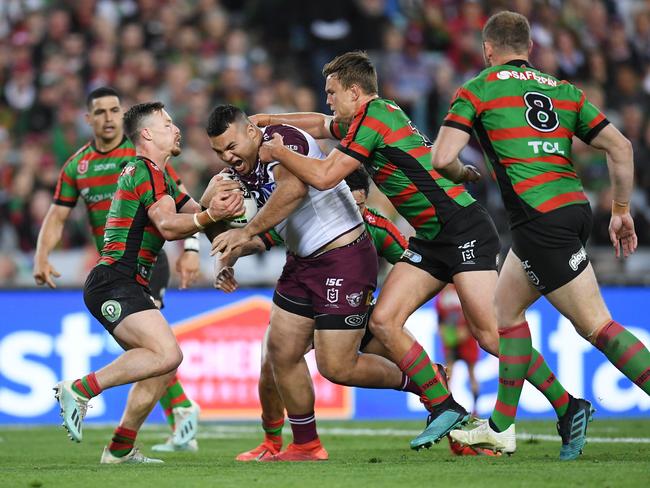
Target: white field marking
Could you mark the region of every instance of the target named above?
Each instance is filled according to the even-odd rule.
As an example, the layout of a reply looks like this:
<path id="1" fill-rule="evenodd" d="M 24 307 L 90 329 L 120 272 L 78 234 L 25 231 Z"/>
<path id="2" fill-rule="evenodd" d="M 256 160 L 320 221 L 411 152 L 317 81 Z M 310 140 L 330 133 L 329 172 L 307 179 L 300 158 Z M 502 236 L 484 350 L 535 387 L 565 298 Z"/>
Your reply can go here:
<path id="1" fill-rule="evenodd" d="M 262 428 L 255 426 L 222 425 L 203 425 L 199 427 L 198 439 L 224 439 L 255 436 L 261 435 Z M 350 436 L 376 436 L 399 437 L 413 437 L 421 433 L 417 430 L 393 429 L 349 428 L 333 428 L 323 427 L 318 429 L 320 434 L 327 435 Z M 650 437 L 596 437 L 588 436 L 588 443 L 599 443 L 650 444 Z M 517 433 L 517 439 L 521 441 L 539 441 L 560 442 L 560 437 L 556 435 L 534 434 L 525 432 Z M 159 436 L 150 428 L 139 437 L 152 438 Z"/>

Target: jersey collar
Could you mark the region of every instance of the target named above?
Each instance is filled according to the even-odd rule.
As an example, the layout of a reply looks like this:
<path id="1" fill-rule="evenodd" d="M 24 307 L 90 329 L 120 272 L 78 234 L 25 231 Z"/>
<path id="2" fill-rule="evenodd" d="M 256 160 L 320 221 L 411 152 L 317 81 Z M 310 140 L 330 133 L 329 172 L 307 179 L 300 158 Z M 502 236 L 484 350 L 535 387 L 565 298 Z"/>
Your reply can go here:
<path id="1" fill-rule="evenodd" d="M 520 67 L 533 68 L 533 67 L 528 61 L 521 59 L 514 59 L 504 64 L 516 67 Z"/>
<path id="2" fill-rule="evenodd" d="M 124 144 L 127 139 L 126 135 L 123 135 L 123 137 L 119 144 L 107 151 L 101 151 L 96 147 L 94 139 L 91 142 L 91 146 L 95 152 L 99 153 L 100 154 L 108 154 Z"/>

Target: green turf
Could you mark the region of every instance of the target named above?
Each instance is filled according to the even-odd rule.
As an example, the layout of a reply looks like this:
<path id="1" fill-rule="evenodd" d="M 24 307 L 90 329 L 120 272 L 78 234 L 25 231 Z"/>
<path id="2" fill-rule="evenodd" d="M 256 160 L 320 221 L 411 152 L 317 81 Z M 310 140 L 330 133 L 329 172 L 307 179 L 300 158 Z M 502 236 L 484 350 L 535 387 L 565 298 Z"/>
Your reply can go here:
<path id="1" fill-rule="evenodd" d="M 199 438 L 201 452 L 163 455 L 167 464 L 154 466 L 103 466 L 98 464 L 102 448 L 110 438 L 112 428 L 85 427 L 83 444 L 74 444 L 68 440 L 62 428 L 47 427 L 31 428 L 0 427 L 0 487 L 176 487 L 343 487 L 418 487 L 433 486 L 456 487 L 531 487 L 574 486 L 597 487 L 647 486 L 650 469 L 650 420 L 609 421 L 596 419 L 588 432 L 594 439 L 577 462 L 558 461 L 559 440 L 519 440 L 517 452 L 512 457 L 492 458 L 459 458 L 451 455 L 445 442 L 420 452 L 409 451 L 407 442 L 422 424 L 410 422 L 320 422 L 323 441 L 330 454 L 329 462 L 313 463 L 239 463 L 232 460 L 238 452 L 254 447 L 261 437 L 255 424 L 205 424 Z M 166 436 L 164 427 L 144 428 L 137 443 L 151 456 L 150 446 Z M 526 432 L 543 436 L 555 434 L 553 422 L 518 422 L 518 433 Z M 646 443 L 632 443 L 621 440 L 613 443 L 598 443 L 594 441 L 614 438 L 646 438 Z M 352 436 L 348 429 L 368 429 Z M 370 436 L 367 430 L 378 433 Z"/>

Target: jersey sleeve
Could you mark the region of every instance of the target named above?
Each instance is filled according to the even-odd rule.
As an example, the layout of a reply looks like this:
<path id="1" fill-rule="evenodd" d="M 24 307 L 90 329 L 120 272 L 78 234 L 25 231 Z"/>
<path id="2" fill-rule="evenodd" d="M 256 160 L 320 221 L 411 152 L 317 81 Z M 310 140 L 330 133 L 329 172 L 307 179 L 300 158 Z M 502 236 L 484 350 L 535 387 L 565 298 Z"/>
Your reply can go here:
<path id="1" fill-rule="evenodd" d="M 471 89 L 468 85 L 464 85 L 457 90 L 451 103 L 450 108 L 444 120 L 442 125 L 455 128 L 466 132 L 471 133 L 474 122 L 480 111 L 480 99 Z"/>
<path id="2" fill-rule="evenodd" d="M 385 145 L 383 133 L 383 128 L 385 124 L 379 120 L 383 114 L 375 113 L 369 114 L 373 109 L 370 108 L 373 102 L 371 101 L 366 105 L 365 109 L 356 115 L 349 128 L 346 135 L 337 146 L 338 150 L 356 159 L 362 163 L 367 163 L 370 157 L 375 150 L 383 148 Z"/>
<path id="3" fill-rule="evenodd" d="M 54 204 L 69 207 L 74 207 L 79 196 L 79 192 L 77 186 L 76 175 L 77 173 L 76 168 L 77 166 L 75 160 L 69 160 L 61 169 L 57 182 L 53 198 Z"/>
<path id="4" fill-rule="evenodd" d="M 272 247 L 278 246 L 284 244 L 284 242 L 280 235 L 273 229 L 270 229 L 269 231 L 259 234 L 259 236 L 262 240 L 265 246 L 267 251 Z"/>
<path id="5" fill-rule="evenodd" d="M 602 129 L 610 123 L 603 113 L 590 102 L 586 98 L 582 90 L 578 90 L 580 95 L 580 101 L 578 104 L 578 118 L 576 126 L 575 135 L 587 144 L 589 144 L 598 134 Z"/>
<path id="6" fill-rule="evenodd" d="M 172 171 L 167 172 L 166 176 L 167 181 L 166 181 L 170 196 L 174 199 L 175 204 L 177 213 L 190 199 L 190 196 L 180 190 L 179 185 L 180 180 L 172 168 Z M 171 170 L 171 165 L 167 164 L 165 168 L 169 167 Z M 176 175 L 175 179 L 172 174 Z"/>
<path id="7" fill-rule="evenodd" d="M 371 211 L 367 209 L 363 216 L 366 227 L 371 235 L 378 255 L 382 257 L 392 264 L 397 263 L 408 246 L 408 242 L 404 236 L 395 225 L 391 221 L 375 211 Z"/>

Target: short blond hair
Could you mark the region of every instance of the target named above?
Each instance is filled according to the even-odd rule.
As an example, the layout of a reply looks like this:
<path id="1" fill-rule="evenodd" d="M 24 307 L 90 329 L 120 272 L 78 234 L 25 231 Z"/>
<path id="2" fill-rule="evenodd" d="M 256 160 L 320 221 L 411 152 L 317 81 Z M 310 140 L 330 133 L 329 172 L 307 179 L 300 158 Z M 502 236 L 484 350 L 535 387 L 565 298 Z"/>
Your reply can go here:
<path id="1" fill-rule="evenodd" d="M 360 51 L 348 52 L 337 57 L 325 65 L 322 72 L 325 77 L 332 75 L 336 76 L 344 89 L 348 89 L 353 85 L 357 85 L 362 89 L 365 94 L 374 95 L 378 93 L 378 84 L 376 71 L 367 53 Z"/>

